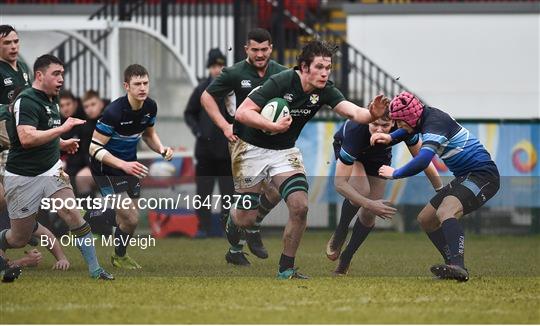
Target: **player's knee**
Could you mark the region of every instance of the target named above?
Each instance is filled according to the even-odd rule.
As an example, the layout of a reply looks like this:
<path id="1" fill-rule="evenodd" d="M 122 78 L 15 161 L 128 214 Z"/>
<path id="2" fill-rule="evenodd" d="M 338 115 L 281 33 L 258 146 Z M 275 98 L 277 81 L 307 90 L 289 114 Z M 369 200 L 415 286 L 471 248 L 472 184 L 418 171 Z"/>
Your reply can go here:
<path id="1" fill-rule="evenodd" d="M 82 217 L 80 211 L 76 209 L 67 209 L 59 211 L 59 215 L 70 228 L 76 226 L 83 224 L 81 223 Z"/>
<path id="2" fill-rule="evenodd" d="M 288 203 L 290 213 L 290 217 L 294 219 L 294 220 L 298 220 L 302 222 L 304 222 L 307 220 L 308 208 L 307 200 L 301 200 L 298 199 L 294 200 L 290 200 Z"/>
<path id="3" fill-rule="evenodd" d="M 255 224 L 256 215 L 254 215 L 255 217 L 245 216 L 242 218 L 237 218 L 236 222 L 235 223 L 238 227 L 243 228 L 247 228 L 251 227 Z"/>
<path id="4" fill-rule="evenodd" d="M 456 214 L 455 210 L 445 205 L 442 205 L 437 209 L 436 214 L 438 221 L 442 222 L 447 219 L 455 216 Z"/>
<path id="5" fill-rule="evenodd" d="M 367 227 L 371 227 L 374 226 L 376 218 L 376 217 L 373 213 L 364 211 L 360 216 L 360 220 L 363 225 Z"/>
<path id="6" fill-rule="evenodd" d="M 31 233 L 29 234 L 19 234 L 11 233 L 11 237 L 9 241 L 9 245 L 13 248 L 21 248 L 27 245 L 31 237 Z"/>
<path id="7" fill-rule="evenodd" d="M 428 216 L 424 214 L 420 213 L 417 217 L 417 221 L 422 230 L 426 231 L 430 231 L 435 228 L 438 223 L 438 219 L 434 219 L 433 216 Z"/>
<path id="8" fill-rule="evenodd" d="M 125 222 L 124 224 L 129 228 L 135 228 L 138 224 L 139 219 L 139 215 L 138 211 L 134 211 L 130 212 L 126 217 Z"/>

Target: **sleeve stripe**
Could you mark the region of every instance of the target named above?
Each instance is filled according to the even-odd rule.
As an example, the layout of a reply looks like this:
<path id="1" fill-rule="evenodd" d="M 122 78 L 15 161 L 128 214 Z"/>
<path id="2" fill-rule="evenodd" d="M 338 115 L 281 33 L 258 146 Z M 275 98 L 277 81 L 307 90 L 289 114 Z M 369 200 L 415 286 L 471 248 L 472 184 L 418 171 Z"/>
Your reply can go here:
<path id="1" fill-rule="evenodd" d="M 445 137 L 440 135 L 429 133 L 425 133 L 427 134 L 423 134 L 422 137 L 423 142 L 432 141 L 436 142 L 440 144 L 441 144 L 447 141 L 448 139 Z"/>
<path id="2" fill-rule="evenodd" d="M 340 158 L 344 163 L 353 164 L 356 159 L 355 157 L 349 154 L 342 148 L 341 149 L 339 155 Z"/>

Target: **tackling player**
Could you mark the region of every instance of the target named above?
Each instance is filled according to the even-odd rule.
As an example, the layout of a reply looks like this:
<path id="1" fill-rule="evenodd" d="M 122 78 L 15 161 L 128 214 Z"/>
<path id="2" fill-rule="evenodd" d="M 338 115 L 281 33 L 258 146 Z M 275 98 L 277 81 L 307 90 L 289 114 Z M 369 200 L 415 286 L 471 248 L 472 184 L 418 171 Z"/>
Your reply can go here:
<path id="1" fill-rule="evenodd" d="M 479 208 L 497 193 L 500 186 L 500 177 L 497 167 L 487 151 L 478 139 L 446 113 L 438 109 L 426 106 L 411 93 L 403 92 L 392 99 L 390 106 L 391 116 L 400 129 L 391 135 L 379 133 L 372 135 L 372 143 L 389 143 L 400 140 L 412 133 L 420 133 L 422 140 L 422 146 L 417 156 L 403 167 L 396 169 L 384 164 L 379 170 L 379 175 L 388 179 L 395 179 L 413 176 L 426 168 L 436 154 L 440 157 L 456 178 L 440 190 L 430 201 L 419 214 L 417 218 L 420 225 L 444 259 L 445 263 L 431 266 L 431 272 L 436 276 L 443 279 L 453 279 L 464 282 L 470 278 L 464 263 L 465 238 L 463 229 L 457 219 Z"/>

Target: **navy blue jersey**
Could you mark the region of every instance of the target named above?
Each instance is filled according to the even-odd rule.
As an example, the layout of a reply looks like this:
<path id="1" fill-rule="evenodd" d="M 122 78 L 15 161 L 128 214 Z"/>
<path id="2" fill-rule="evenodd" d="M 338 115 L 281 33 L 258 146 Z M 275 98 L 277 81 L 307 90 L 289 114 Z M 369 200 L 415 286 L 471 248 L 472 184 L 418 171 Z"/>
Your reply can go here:
<path id="1" fill-rule="evenodd" d="M 451 172 L 456 176 L 463 176 L 470 172 L 475 171 L 483 170 L 487 168 L 496 168 L 489 154 L 476 137 L 458 123 L 446 113 L 438 109 L 430 107 L 425 107 L 418 125 L 415 130 L 421 134 L 423 143 L 421 147 L 431 151 L 438 155 L 443 161 Z"/>
<path id="2" fill-rule="evenodd" d="M 156 118 L 157 110 L 156 102 L 149 98 L 145 100 L 140 110 L 133 111 L 126 95 L 110 103 L 103 112 L 103 116 L 99 119 L 96 125 L 96 131 L 111 138 L 104 148 L 116 157 L 125 161 L 137 161 L 137 146 L 143 132 L 149 127 L 154 126 Z M 103 164 L 102 169 L 107 174 L 107 170 L 117 170 Z M 92 162 L 96 164 L 102 162 Z M 118 173 L 110 172 L 115 175 Z"/>
<path id="3" fill-rule="evenodd" d="M 391 158 L 391 147 L 383 145 L 370 146 L 370 141 L 371 135 L 368 124 L 360 124 L 351 120 L 347 120 L 336 133 L 334 136 L 335 141 L 341 144 L 341 148 L 338 157 L 345 165 L 352 165 L 356 161 L 368 156 L 375 159 L 378 158 L 382 159 Z M 418 142 L 419 137 L 416 133 L 406 138 L 405 141 L 408 146 L 413 146 Z M 391 131 L 393 131 L 397 128 L 393 127 Z"/>

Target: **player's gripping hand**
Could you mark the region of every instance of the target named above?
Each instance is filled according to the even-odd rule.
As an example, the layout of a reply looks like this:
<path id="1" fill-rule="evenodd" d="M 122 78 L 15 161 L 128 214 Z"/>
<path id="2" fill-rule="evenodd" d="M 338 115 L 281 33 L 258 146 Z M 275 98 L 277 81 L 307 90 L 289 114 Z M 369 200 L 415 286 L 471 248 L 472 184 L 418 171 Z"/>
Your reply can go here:
<path id="1" fill-rule="evenodd" d="M 385 165 L 384 165 L 380 167 L 378 173 L 379 171 L 379 176 L 380 176 L 387 179 L 393 179 L 393 173 L 395 169 L 389 166 Z"/>
<path id="2" fill-rule="evenodd" d="M 292 122 L 292 118 L 289 114 L 280 118 L 274 123 L 274 127 L 272 131 L 270 132 L 277 133 L 282 133 L 286 132 L 289 128 Z"/>
<path id="3" fill-rule="evenodd" d="M 372 100 L 368 106 L 368 109 L 372 117 L 373 122 L 374 121 L 382 117 L 383 116 L 386 109 L 389 105 L 391 100 L 382 94 L 379 94 Z"/>
<path id="4" fill-rule="evenodd" d="M 227 126 L 222 130 L 225 136 L 230 142 L 234 142 L 238 140 L 238 137 L 234 134 L 233 129 L 233 124 L 227 124 Z"/>
<path id="5" fill-rule="evenodd" d="M 86 123 L 86 121 L 81 119 L 70 117 L 68 118 L 67 118 L 60 128 L 62 128 L 64 132 L 68 132 L 69 131 L 74 127 Z"/>
<path id="6" fill-rule="evenodd" d="M 132 161 L 134 162 L 126 162 L 122 167 L 122 169 L 126 174 L 135 176 L 140 179 L 141 179 L 147 176 L 149 171 L 147 167 L 140 163 L 136 161 Z"/>
<path id="7" fill-rule="evenodd" d="M 69 154 L 74 154 L 78 151 L 80 139 L 70 138 L 71 139 L 64 140 L 60 139 L 60 147 L 61 151 L 67 152 Z"/>
<path id="8" fill-rule="evenodd" d="M 392 136 L 391 138 L 390 134 L 382 133 L 373 133 L 370 139 L 370 144 L 373 146 L 377 144 L 383 144 L 387 145 L 388 144 L 392 141 Z"/>
<path id="9" fill-rule="evenodd" d="M 397 212 L 397 209 L 389 205 L 392 203 L 383 199 L 379 199 L 381 200 L 370 200 L 368 204 L 364 207 L 373 213 L 378 216 L 384 219 L 391 219 L 393 215 Z"/>
<path id="10" fill-rule="evenodd" d="M 69 269 L 70 265 L 69 261 L 66 258 L 58 260 L 53 266 L 52 269 L 55 270 L 60 270 L 65 271 Z"/>
<path id="11" fill-rule="evenodd" d="M 163 147 L 161 151 L 160 151 L 163 158 L 168 161 L 172 160 L 172 159 L 174 152 L 172 148 L 170 147 Z"/>

